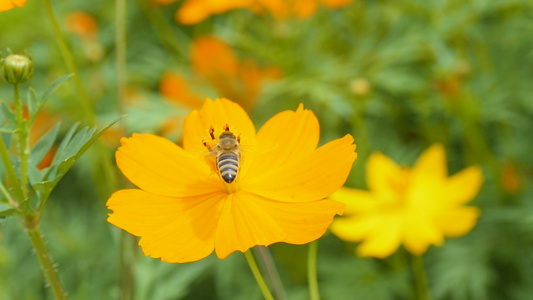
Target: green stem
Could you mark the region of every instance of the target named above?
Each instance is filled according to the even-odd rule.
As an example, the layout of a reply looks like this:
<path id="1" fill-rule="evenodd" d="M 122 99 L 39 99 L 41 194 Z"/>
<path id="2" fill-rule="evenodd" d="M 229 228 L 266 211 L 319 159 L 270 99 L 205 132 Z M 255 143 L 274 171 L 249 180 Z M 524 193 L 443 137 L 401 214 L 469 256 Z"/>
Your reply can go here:
<path id="1" fill-rule="evenodd" d="M 77 67 L 73 56 L 64 38 L 58 23 L 51 4 L 51 0 L 43 0 L 44 6 L 49 20 L 51 24 L 56 42 L 69 72 L 74 74 L 73 78 L 78 95 L 81 101 L 82 111 L 85 112 L 88 123 L 92 126 L 96 125 L 96 118 L 93 111 L 92 106 L 87 93 L 81 80 L 80 74 Z"/>
<path id="2" fill-rule="evenodd" d="M 126 55 L 126 10 L 127 0 L 116 0 L 115 17 L 116 29 L 115 33 L 116 51 L 116 67 L 118 102 L 118 109 L 121 114 L 124 114 L 123 107 L 124 109 L 125 94 L 127 66 Z"/>
<path id="3" fill-rule="evenodd" d="M 56 300 L 66 300 L 67 298 L 64 291 L 55 268 L 52 260 L 48 252 L 41 234 L 38 224 L 35 224 L 31 229 L 26 228 L 26 231 L 30 239 L 39 260 L 42 271 L 54 295 Z"/>
<path id="4" fill-rule="evenodd" d="M 411 255 L 411 259 L 412 267 L 415 283 L 416 294 L 418 300 L 431 300 L 430 296 L 426 276 L 424 268 L 422 256 L 416 255 Z"/>
<path id="5" fill-rule="evenodd" d="M 274 262 L 271 254 L 268 248 L 264 246 L 257 246 L 253 248 L 254 252 L 258 258 L 259 263 L 266 276 L 270 281 L 275 298 L 279 300 L 283 300 L 287 298 L 278 272 Z"/>
<path id="6" fill-rule="evenodd" d="M 12 164 L 8 149 L 7 148 L 3 138 L 3 136 L 0 132 L 0 157 L 5 167 L 8 178 L 14 191 L 16 197 L 16 201 L 22 201 L 24 198 L 20 183 L 15 170 Z"/>
<path id="7" fill-rule="evenodd" d="M 317 278 L 317 267 L 318 245 L 318 240 L 309 243 L 308 249 L 308 281 L 310 297 L 311 300 L 319 300 L 320 296 Z"/>
<path id="8" fill-rule="evenodd" d="M 247 250 L 244 254 L 250 268 L 263 295 L 266 300 L 274 300 L 274 299 L 260 271 L 251 251 L 252 250 Z"/>
<path id="9" fill-rule="evenodd" d="M 21 101 L 20 96 L 20 88 L 19 84 L 14 84 L 14 100 L 16 116 L 17 127 L 18 145 L 18 151 L 20 162 L 20 185 L 22 192 L 22 197 L 21 201 L 27 200 L 29 191 L 28 186 L 28 161 L 29 153 L 28 128 L 27 124 L 24 119 L 23 114 L 23 110 Z"/>
<path id="10" fill-rule="evenodd" d="M 169 53 L 175 53 L 176 63 L 180 63 L 176 57 L 180 57 L 186 60 L 189 55 L 186 45 L 190 45 L 190 40 L 185 33 L 182 32 L 180 28 L 176 26 L 172 27 L 168 22 L 164 15 L 159 8 L 151 8 L 146 6 L 146 0 L 139 0 L 139 6 L 142 7 L 142 11 L 145 15 L 164 47 L 168 50 Z M 185 65 L 181 66 L 185 68 Z"/>
<path id="11" fill-rule="evenodd" d="M 14 208 L 18 210 L 19 206 L 17 202 L 14 200 L 12 196 L 0 180 L 0 191 L 8 201 L 9 204 Z"/>

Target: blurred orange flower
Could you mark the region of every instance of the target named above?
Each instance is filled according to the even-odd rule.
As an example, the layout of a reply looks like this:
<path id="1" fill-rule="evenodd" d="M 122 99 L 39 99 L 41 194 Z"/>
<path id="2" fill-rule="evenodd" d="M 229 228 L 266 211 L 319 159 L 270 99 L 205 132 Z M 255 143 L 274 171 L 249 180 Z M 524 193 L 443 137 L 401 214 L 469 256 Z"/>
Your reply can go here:
<path id="1" fill-rule="evenodd" d="M 107 202 L 108 209 L 113 210 L 108 219 L 110 223 L 142 238 L 139 243 L 145 255 L 166 261 L 183 263 L 202 259 L 214 251 L 221 260 L 236 250 L 243 252 L 256 245 L 268 245 L 279 242 L 295 244 L 305 244 L 322 236 L 336 214 L 342 214 L 345 204 L 325 198 L 343 185 L 356 158 L 355 147 L 351 135 L 330 142 L 317 149 L 319 138 L 319 124 L 314 114 L 300 105 L 296 111 L 284 111 L 273 117 L 256 133 L 254 125 L 244 110 L 237 104 L 225 99 L 207 100 L 199 110 L 194 110 L 185 118 L 184 127 L 183 148 L 161 137 L 149 134 L 137 134 L 121 140 L 122 145 L 116 152 L 117 165 L 126 177 L 141 189 L 126 189 L 115 192 Z M 239 140 L 238 176 L 229 184 L 219 174 L 215 155 L 210 155 L 206 145 L 211 145 L 211 149 L 215 149 L 221 133 L 230 130 Z"/>
<path id="2" fill-rule="evenodd" d="M 444 242 L 444 237 L 457 237 L 467 234 L 474 226 L 480 213 L 479 208 L 462 206 L 477 195 L 483 180 L 482 171 L 477 167 L 470 167 L 448 178 L 444 148 L 440 145 L 434 145 L 423 153 L 416 164 L 412 169 L 399 167 L 391 159 L 380 153 L 373 153 L 367 162 L 367 181 L 370 191 L 344 188 L 333 194 L 330 199 L 341 201 L 347 204 L 345 216 L 335 220 L 331 227 L 332 232 L 340 238 L 347 241 L 363 241 L 358 250 L 359 255 L 383 258 L 395 252 L 402 243 L 409 252 L 416 255 L 422 255 L 431 244 L 439 246 Z"/>
<path id="3" fill-rule="evenodd" d="M 320 5 L 332 9 L 340 8 L 350 4 L 356 0 L 186 0 L 177 12 L 175 18 L 179 23 L 191 25 L 199 23 L 211 15 L 220 14 L 231 10 L 240 9 L 248 9 L 257 13 L 261 12 L 265 10 L 271 13 L 277 19 L 284 19 L 293 18 L 303 19 L 312 16 L 317 10 Z M 163 4 L 167 4 L 172 1 L 153 0 L 158 3 Z"/>
<path id="4" fill-rule="evenodd" d="M 98 61 L 103 55 L 103 50 L 101 45 L 98 41 L 98 26 L 97 22 L 93 16 L 85 12 L 72 12 L 67 15 L 64 20 L 66 30 L 77 35 L 80 39 L 87 56 L 91 61 Z"/>
<path id="5" fill-rule="evenodd" d="M 24 7 L 26 0 L 0 0 L 0 12 L 2 11 L 6 11 L 12 9 L 16 7 Z"/>
<path id="6" fill-rule="evenodd" d="M 211 35 L 207 35 L 194 40 L 190 50 L 192 68 L 194 75 L 198 77 L 201 82 L 216 89 L 217 93 L 232 99 L 250 112 L 257 106 L 261 93 L 263 83 L 268 80 L 274 80 L 280 78 L 282 73 L 279 69 L 272 67 L 260 68 L 255 61 L 251 59 L 239 60 L 233 48 L 227 43 Z M 159 86 L 160 93 L 164 96 L 177 102 L 193 108 L 198 108 L 206 96 L 194 91 L 190 86 L 198 86 L 177 73 L 169 72 L 164 75 Z"/>

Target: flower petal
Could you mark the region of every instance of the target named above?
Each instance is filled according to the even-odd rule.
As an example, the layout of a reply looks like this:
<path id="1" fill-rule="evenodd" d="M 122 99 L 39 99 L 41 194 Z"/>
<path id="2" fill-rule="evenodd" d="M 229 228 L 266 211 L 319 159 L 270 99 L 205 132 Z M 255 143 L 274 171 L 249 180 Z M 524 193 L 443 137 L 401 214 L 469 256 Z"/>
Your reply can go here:
<path id="1" fill-rule="evenodd" d="M 398 221 L 398 216 L 388 216 L 387 218 L 383 218 L 379 225 L 373 229 L 373 231 L 357 249 L 358 254 L 362 256 L 369 257 L 385 258 L 394 253 L 399 247 L 401 243 L 402 233 L 403 228 L 400 221 Z"/>
<path id="2" fill-rule="evenodd" d="M 301 103 L 296 111 L 284 111 L 275 115 L 266 122 L 261 128 L 257 134 L 258 151 L 257 155 L 257 160 L 252 167 L 257 172 L 253 176 L 264 175 L 275 170 L 279 166 L 283 166 L 291 162 L 295 159 L 309 155 L 316 149 L 319 141 L 319 124 L 318 120 L 312 111 L 304 109 Z"/>
<path id="3" fill-rule="evenodd" d="M 367 176 L 366 180 L 370 191 L 376 192 L 383 195 L 383 197 L 392 198 L 397 194 L 396 187 L 402 185 L 402 183 L 394 184 L 399 180 L 405 179 L 408 177 L 402 174 L 402 169 L 390 158 L 379 152 L 373 152 L 368 159 L 366 167 Z"/>
<path id="4" fill-rule="evenodd" d="M 201 259 L 213 252 L 216 226 L 225 194 L 220 193 L 181 199 L 154 195 L 141 190 L 121 190 L 114 193 L 108 201 L 106 206 L 114 212 L 109 215 L 108 222 L 137 236 L 142 236 L 139 244 L 142 248 L 145 255 L 161 259 L 162 261 L 183 263 Z"/>
<path id="5" fill-rule="evenodd" d="M 294 161 L 287 161 L 283 166 L 271 167 L 272 171 L 262 175 L 257 173 L 252 176 L 247 176 L 241 186 L 245 190 L 270 199 L 274 199 L 279 201 L 296 202 L 308 202 L 322 199 L 328 196 L 341 187 L 345 181 L 357 156 L 351 134 L 344 137 L 330 142 L 317 149 L 310 154 L 301 158 L 297 152 L 292 154 Z M 252 173 L 252 167 L 256 169 L 256 165 L 250 166 L 250 173 Z M 261 159 L 257 156 L 255 157 L 254 163 Z"/>
<path id="6" fill-rule="evenodd" d="M 440 212 L 435 221 L 437 225 L 446 237 L 457 237 L 465 235 L 474 227 L 480 214 L 480 210 L 476 207 L 459 207 L 447 210 Z"/>
<path id="7" fill-rule="evenodd" d="M 117 150 L 116 155 L 117 164 L 121 171 L 133 184 L 146 191 L 157 195 L 182 197 L 212 193 L 222 189 L 220 181 L 205 162 L 193 156 L 165 138 L 150 134 L 133 134 L 131 138 L 125 138 L 121 139 L 122 146 Z"/>
<path id="8" fill-rule="evenodd" d="M 473 166 L 465 169 L 454 175 L 450 177 L 448 181 L 447 192 L 448 196 L 447 200 L 452 203 L 463 204 L 468 202 L 472 200 L 478 193 L 480 189 L 483 182 L 483 176 L 480 167 Z"/>
<path id="9" fill-rule="evenodd" d="M 238 250 L 242 252 L 256 245 L 268 245 L 278 242 L 284 242 L 294 244 L 304 244 L 317 239 L 324 234 L 336 214 L 342 214 L 345 205 L 339 202 L 330 200 L 323 200 L 306 203 L 290 203 L 274 201 L 243 191 L 229 196 L 225 206 L 217 229 L 215 246 L 218 258 L 225 258 L 232 252 Z"/>
<path id="10" fill-rule="evenodd" d="M 437 228 L 429 215 L 422 211 L 409 211 L 404 217 L 404 247 L 411 253 L 417 255 L 423 254 L 431 244 L 438 246 L 444 242 L 444 238 L 442 232 Z"/>
<path id="11" fill-rule="evenodd" d="M 448 175 L 446 160 L 446 154 L 443 146 L 439 144 L 435 144 L 421 154 L 415 165 L 412 170 L 413 180 L 416 181 L 420 180 L 431 181 L 442 181 L 446 179 Z"/>
<path id="12" fill-rule="evenodd" d="M 234 193 L 228 195 L 221 214 L 216 232 L 215 241 L 215 247 L 218 258 L 224 259 L 233 252 L 238 250 L 244 253 L 248 249 L 257 245 L 262 245 L 266 246 L 270 244 L 282 241 L 286 235 L 283 229 L 274 220 L 271 216 L 263 211 L 261 204 L 240 193 Z"/>
<path id="13" fill-rule="evenodd" d="M 339 201 L 344 203 L 347 205 L 343 216 L 350 216 L 348 215 L 358 214 L 372 210 L 382 203 L 379 198 L 376 198 L 372 193 L 367 191 L 342 187 L 337 191 L 332 194 L 328 199 Z"/>
<path id="14" fill-rule="evenodd" d="M 222 128 L 227 124 L 230 125 L 230 131 L 240 136 L 242 146 L 255 145 L 255 127 L 248 115 L 240 105 L 223 98 L 213 100 L 208 99 L 204 100 L 201 110 L 193 110 L 185 119 L 184 124 L 184 134 L 183 139 L 184 149 L 192 153 L 200 153 L 206 150 L 202 143 L 203 139 L 209 135 L 210 126 Z"/>

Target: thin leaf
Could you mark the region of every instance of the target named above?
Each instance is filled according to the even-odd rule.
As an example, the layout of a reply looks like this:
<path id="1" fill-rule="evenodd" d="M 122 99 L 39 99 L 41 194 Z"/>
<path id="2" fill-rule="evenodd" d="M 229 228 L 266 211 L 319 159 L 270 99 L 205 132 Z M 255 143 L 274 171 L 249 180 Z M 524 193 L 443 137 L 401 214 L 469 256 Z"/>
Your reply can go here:
<path id="1" fill-rule="evenodd" d="M 27 95 L 27 102 L 28 110 L 30 118 L 30 124 L 34 124 L 33 123 L 41 106 L 40 100 L 37 95 L 36 91 L 31 86 L 28 90 Z"/>
<path id="2" fill-rule="evenodd" d="M 37 143 L 32 149 L 29 158 L 29 179 L 31 184 L 36 183 L 42 181 L 46 173 L 42 171 L 38 170 L 38 166 L 53 146 L 58 134 L 60 128 L 60 124 L 57 124 L 52 130 L 40 139 Z"/>
<path id="3" fill-rule="evenodd" d="M 5 102 L 4 101 L 1 105 L 1 110 L 3 118 L 3 122 L 2 127 L 3 131 L 8 132 L 12 132 L 16 130 L 16 118 L 14 112 L 9 108 Z"/>
<path id="4" fill-rule="evenodd" d="M 45 90 L 41 96 L 40 101 L 40 106 L 44 105 L 54 91 L 65 81 L 74 75 L 75 74 L 69 74 L 61 77 L 55 81 Z"/>
<path id="5" fill-rule="evenodd" d="M 103 132 L 123 118 L 123 115 L 96 133 L 94 133 L 96 128 L 85 127 L 75 134 L 74 133 L 78 125 L 78 124 L 73 125 L 60 145 L 56 153 L 52 166 L 49 170 L 45 178 L 46 182 L 40 182 L 33 185 L 33 187 L 39 194 L 39 201 L 38 210 L 42 210 L 52 190 L 61 179 L 70 169 L 73 165 L 89 148 L 98 138 Z"/>

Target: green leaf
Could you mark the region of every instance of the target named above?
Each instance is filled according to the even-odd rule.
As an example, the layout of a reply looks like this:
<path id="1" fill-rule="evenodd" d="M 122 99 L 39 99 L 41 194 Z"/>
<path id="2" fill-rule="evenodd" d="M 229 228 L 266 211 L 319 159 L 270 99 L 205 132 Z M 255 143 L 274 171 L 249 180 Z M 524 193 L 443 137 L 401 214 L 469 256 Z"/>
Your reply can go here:
<path id="1" fill-rule="evenodd" d="M 37 95 L 36 91 L 31 86 L 28 90 L 27 95 L 27 105 L 30 118 L 30 124 L 33 124 L 33 120 L 34 121 L 41 106 L 39 97 Z"/>
<path id="2" fill-rule="evenodd" d="M 122 116 L 99 131 L 95 133 L 96 128 L 85 127 L 77 132 L 78 124 L 74 124 L 68 132 L 59 146 L 51 166 L 47 171 L 45 176 L 41 177 L 44 181 L 35 183 L 31 186 L 39 193 L 39 200 L 38 209 L 41 210 L 44 206 L 52 190 L 61 179 L 70 169 L 77 160 L 82 156 L 104 131 L 119 121 L 124 116 Z"/>
<path id="3" fill-rule="evenodd" d="M 16 119 L 15 114 L 13 110 L 9 108 L 5 102 L 1 102 L 1 114 L 2 118 L 0 120 L 1 128 L 1 132 L 11 133 L 15 131 L 17 129 L 16 126 Z"/>
<path id="4" fill-rule="evenodd" d="M 33 123 L 36 117 L 41 108 L 47 101 L 55 90 L 65 81 L 75 74 L 70 74 L 63 76 L 58 79 L 51 84 L 43 93 L 39 98 L 36 92 L 32 87 L 28 91 L 28 98 L 27 102 L 30 118 L 30 124 L 34 124 Z"/>
<path id="5" fill-rule="evenodd" d="M 52 130 L 40 139 L 37 143 L 32 149 L 29 158 L 29 179 L 31 184 L 36 183 L 42 181 L 43 177 L 45 176 L 46 172 L 38 170 L 39 165 L 43 159 L 53 146 L 58 134 L 60 128 L 60 124 L 57 124 Z"/>

